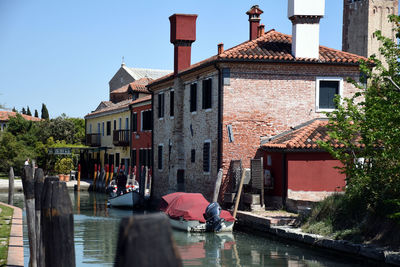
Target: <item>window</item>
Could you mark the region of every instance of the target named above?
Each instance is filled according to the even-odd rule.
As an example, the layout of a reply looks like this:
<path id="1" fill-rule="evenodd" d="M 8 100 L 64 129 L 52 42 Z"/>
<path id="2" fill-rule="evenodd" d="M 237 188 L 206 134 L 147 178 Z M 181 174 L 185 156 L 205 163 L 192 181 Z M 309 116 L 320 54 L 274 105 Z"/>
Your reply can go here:
<path id="1" fill-rule="evenodd" d="M 89 134 L 93 133 L 92 132 L 92 124 L 90 124 L 89 127 Z"/>
<path id="2" fill-rule="evenodd" d="M 126 117 L 125 122 L 125 127 L 126 125 L 125 129 L 128 130 L 129 130 L 129 119 L 130 118 Z"/>
<path id="3" fill-rule="evenodd" d="M 152 111 L 150 110 L 146 110 L 148 111 L 142 111 L 141 114 L 142 118 L 141 119 L 141 130 L 144 131 L 148 130 L 152 130 Z"/>
<path id="4" fill-rule="evenodd" d="M 116 120 L 114 120 L 114 125 L 113 130 L 116 130 Z"/>
<path id="5" fill-rule="evenodd" d="M 195 149 L 192 149 L 191 152 L 191 162 L 194 163 L 195 161 Z"/>
<path id="6" fill-rule="evenodd" d="M 158 118 L 163 118 L 164 116 L 164 93 L 160 93 L 159 95 L 158 93 Z"/>
<path id="7" fill-rule="evenodd" d="M 174 115 L 174 90 L 171 90 L 170 93 L 170 116 L 173 117 Z"/>
<path id="8" fill-rule="evenodd" d="M 337 108 L 335 103 L 334 100 L 336 95 L 341 95 L 341 91 L 343 79 L 341 78 L 317 78 L 316 85 L 316 110 L 319 111 L 331 111 Z"/>
<path id="9" fill-rule="evenodd" d="M 132 130 L 133 132 L 137 132 L 137 113 L 133 113 L 132 116 Z"/>
<path id="10" fill-rule="evenodd" d="M 163 155 L 162 156 L 163 152 L 163 144 L 159 144 L 161 145 L 158 145 L 158 168 L 160 171 L 163 167 L 162 157 Z"/>
<path id="11" fill-rule="evenodd" d="M 230 85 L 230 69 L 228 68 L 223 68 L 222 70 L 223 84 L 226 85 Z"/>
<path id="12" fill-rule="evenodd" d="M 123 129 L 122 128 L 122 120 L 123 119 L 119 118 L 119 130 Z"/>
<path id="13" fill-rule="evenodd" d="M 212 107 L 212 80 L 210 79 L 206 79 L 208 80 L 203 80 L 202 86 L 202 108 L 205 109 L 211 109 Z"/>
<path id="14" fill-rule="evenodd" d="M 131 152 L 131 159 L 132 167 L 135 167 L 137 163 L 137 153 L 136 149 L 133 149 Z"/>
<path id="15" fill-rule="evenodd" d="M 111 134 L 111 121 L 107 121 L 106 130 L 107 136 L 110 136 Z"/>
<path id="16" fill-rule="evenodd" d="M 206 140 L 203 145 L 203 170 L 205 173 L 209 173 L 210 171 L 210 162 L 211 158 L 210 149 L 210 141 L 208 140 Z"/>
<path id="17" fill-rule="evenodd" d="M 195 112 L 197 109 L 197 83 L 194 83 L 190 85 L 190 112 Z"/>
<path id="18" fill-rule="evenodd" d="M 100 134 L 100 123 L 97 123 L 97 133 Z"/>
<path id="19" fill-rule="evenodd" d="M 103 121 L 102 124 L 102 136 L 104 136 L 105 125 Z"/>

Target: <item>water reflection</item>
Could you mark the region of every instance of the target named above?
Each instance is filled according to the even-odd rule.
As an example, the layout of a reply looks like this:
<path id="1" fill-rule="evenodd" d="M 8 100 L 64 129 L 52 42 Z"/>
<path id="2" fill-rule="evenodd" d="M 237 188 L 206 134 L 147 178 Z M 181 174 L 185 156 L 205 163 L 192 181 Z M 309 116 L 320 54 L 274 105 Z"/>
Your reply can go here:
<path id="1" fill-rule="evenodd" d="M 358 262 L 351 258 L 334 256 L 308 247 L 275 240 L 268 238 L 241 232 L 214 234 L 210 233 L 202 234 L 193 234 L 174 230 L 173 237 L 182 259 L 184 266 L 292 266 L 374 266 L 374 263 Z M 120 218 L 132 215 L 133 211 L 108 208 L 106 195 L 98 193 L 80 192 L 69 192 L 74 210 L 74 225 L 76 266 L 113 266 L 118 235 Z M 29 248 L 27 237 L 26 223 L 24 220 L 24 240 L 25 266 L 28 266 L 29 254 Z M 15 205 L 23 208 L 23 194 L 16 194 L 14 200 Z M 0 201 L 7 202 L 7 193 L 0 193 Z"/>

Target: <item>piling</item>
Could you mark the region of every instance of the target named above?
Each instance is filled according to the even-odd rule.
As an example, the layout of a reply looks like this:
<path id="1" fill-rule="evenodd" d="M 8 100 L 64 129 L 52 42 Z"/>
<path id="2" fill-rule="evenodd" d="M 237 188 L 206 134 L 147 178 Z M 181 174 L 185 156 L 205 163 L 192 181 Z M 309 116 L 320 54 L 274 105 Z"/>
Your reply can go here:
<path id="1" fill-rule="evenodd" d="M 36 243 L 37 255 L 36 253 L 38 267 L 39 266 L 45 266 L 44 257 L 44 247 L 42 234 L 41 227 L 41 201 L 44 182 L 44 174 L 42 169 L 38 168 L 35 172 L 34 179 L 35 201 L 35 225 L 36 239 Z"/>
<path id="2" fill-rule="evenodd" d="M 9 205 L 13 205 L 14 191 L 14 174 L 13 167 L 10 167 L 9 176 L 9 182 L 8 199 L 8 203 Z"/>

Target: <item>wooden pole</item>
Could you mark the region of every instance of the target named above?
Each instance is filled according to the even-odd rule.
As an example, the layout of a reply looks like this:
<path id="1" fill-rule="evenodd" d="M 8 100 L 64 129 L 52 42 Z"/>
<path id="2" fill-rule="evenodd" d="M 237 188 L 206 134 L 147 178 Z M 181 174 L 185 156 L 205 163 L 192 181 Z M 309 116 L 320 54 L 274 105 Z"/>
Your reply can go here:
<path id="1" fill-rule="evenodd" d="M 81 166 L 82 165 L 78 164 L 78 177 L 77 186 L 77 190 L 80 191 L 80 186 L 81 172 Z"/>
<path id="2" fill-rule="evenodd" d="M 30 252 L 29 267 L 37 267 L 37 260 L 36 262 L 37 257 L 36 253 L 37 253 L 36 243 L 35 222 L 35 198 L 34 185 L 34 181 L 32 173 L 32 168 L 29 166 L 25 166 L 22 173 L 22 179 L 26 208 L 27 225 L 28 229 L 28 235 Z"/>
<path id="3" fill-rule="evenodd" d="M 92 186 L 94 192 L 96 188 L 95 184 L 96 186 L 97 172 L 97 164 L 94 164 L 94 177 L 92 185 Z"/>
<path id="4" fill-rule="evenodd" d="M 44 266 L 45 262 L 44 261 L 44 247 L 41 229 L 41 201 L 44 182 L 44 174 L 42 169 L 38 168 L 35 172 L 35 177 L 34 175 L 35 181 L 34 185 L 35 195 L 35 228 L 36 236 L 37 262 L 38 266 Z"/>
<path id="5" fill-rule="evenodd" d="M 172 238 L 172 233 L 169 221 L 165 214 L 161 213 L 152 213 L 154 214 L 141 215 L 137 215 L 122 219 L 120 225 L 114 266 L 118 267 L 139 266 L 144 267 L 163 266 L 167 267 L 171 266 L 182 266 L 181 260 Z"/>
<path id="6" fill-rule="evenodd" d="M 14 174 L 13 167 L 10 167 L 9 176 L 9 186 L 8 199 L 8 203 L 9 205 L 13 205 L 14 191 Z"/>
<path id="7" fill-rule="evenodd" d="M 217 202 L 218 200 L 219 193 L 222 180 L 223 172 L 222 167 L 220 170 L 219 168 L 217 179 L 215 183 L 214 194 L 213 193 L 213 198 L 212 202 Z"/>
<path id="8" fill-rule="evenodd" d="M 68 192 L 68 190 L 65 183 L 50 179 L 45 179 L 43 191 L 41 215 L 41 223 L 43 231 L 43 240 L 45 248 L 45 266 L 68 267 L 75 267 L 74 229 L 73 222 L 73 215 L 72 204 Z"/>
<path id="9" fill-rule="evenodd" d="M 240 200 L 242 190 L 245 176 L 246 171 L 247 170 L 243 168 L 240 182 L 239 187 L 237 194 L 236 201 L 235 200 L 235 205 L 233 213 L 232 217 L 236 218 L 236 215 L 238 207 Z"/>
<path id="10" fill-rule="evenodd" d="M 104 188 L 108 188 L 107 187 L 109 176 L 109 166 L 107 163 L 105 166 L 106 171 L 106 175 L 105 179 Z"/>

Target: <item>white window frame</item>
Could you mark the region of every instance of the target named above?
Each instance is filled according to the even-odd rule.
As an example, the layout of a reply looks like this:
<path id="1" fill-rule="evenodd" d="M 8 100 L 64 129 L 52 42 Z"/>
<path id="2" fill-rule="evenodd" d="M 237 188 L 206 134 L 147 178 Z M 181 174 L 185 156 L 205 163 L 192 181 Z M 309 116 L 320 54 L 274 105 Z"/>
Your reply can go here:
<path id="1" fill-rule="evenodd" d="M 320 92 L 319 94 L 320 88 L 320 81 L 338 81 L 339 83 L 339 95 L 342 99 L 343 91 L 343 78 L 341 77 L 316 77 L 316 91 L 315 95 L 316 97 L 315 101 L 316 105 L 315 108 L 316 112 L 331 112 L 337 110 L 335 109 L 319 108 L 319 100 Z"/>
<path id="2" fill-rule="evenodd" d="M 203 144 L 203 148 L 204 150 L 204 145 L 205 143 L 209 143 L 209 170 L 210 171 L 206 172 L 203 170 L 203 174 L 205 175 L 209 175 L 211 172 L 211 161 L 212 163 L 211 156 L 211 140 L 209 139 L 205 140 L 204 140 Z M 204 163 L 204 156 L 203 157 L 203 165 Z M 204 151 L 201 152 L 203 152 L 203 156 L 204 155 Z M 203 169 L 203 167 L 201 168 Z"/>
<path id="3" fill-rule="evenodd" d="M 162 98 L 163 98 L 162 103 L 163 101 L 162 117 L 159 116 L 159 112 L 160 108 L 159 103 L 160 105 L 158 98 L 159 100 L 159 96 L 157 96 L 157 106 L 158 104 L 157 111 L 157 115 L 159 120 L 163 120 L 165 116 L 165 93 L 163 92 L 161 92 L 157 95 L 163 95 Z"/>

